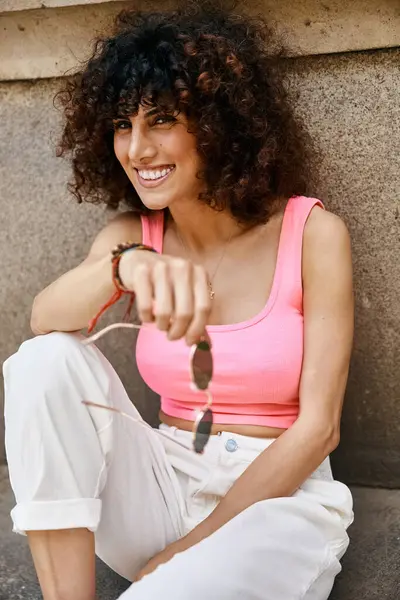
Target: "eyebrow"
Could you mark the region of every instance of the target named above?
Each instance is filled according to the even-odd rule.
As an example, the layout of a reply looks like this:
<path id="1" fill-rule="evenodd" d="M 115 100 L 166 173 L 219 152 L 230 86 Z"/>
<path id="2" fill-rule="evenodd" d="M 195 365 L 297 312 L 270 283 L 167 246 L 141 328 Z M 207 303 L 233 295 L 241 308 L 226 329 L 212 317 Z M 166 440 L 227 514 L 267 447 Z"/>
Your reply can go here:
<path id="1" fill-rule="evenodd" d="M 163 112 L 161 108 L 157 107 L 153 107 L 146 111 L 144 117 L 148 118 L 155 114 Z M 119 114 L 113 119 L 115 120 L 119 120 L 128 119 L 130 115 L 124 114 Z"/>
<path id="2" fill-rule="evenodd" d="M 145 117 L 147 118 L 153 115 L 154 114 L 161 112 L 161 109 L 158 107 L 154 107 L 145 112 Z"/>

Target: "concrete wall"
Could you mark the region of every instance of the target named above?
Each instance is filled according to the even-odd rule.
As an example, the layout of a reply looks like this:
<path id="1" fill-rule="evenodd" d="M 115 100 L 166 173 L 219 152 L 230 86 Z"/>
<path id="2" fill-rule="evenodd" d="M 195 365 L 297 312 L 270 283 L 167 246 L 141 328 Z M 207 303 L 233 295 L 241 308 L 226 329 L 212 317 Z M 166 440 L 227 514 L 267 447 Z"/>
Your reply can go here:
<path id="1" fill-rule="evenodd" d="M 400 296 L 400 176 L 399 171 L 400 139 L 400 110 L 398 100 L 400 86 L 399 49 L 388 49 L 344 54 L 298 56 L 287 60 L 287 74 L 291 81 L 296 108 L 304 118 L 317 147 L 313 193 L 324 200 L 328 208 L 343 215 L 350 229 L 353 241 L 357 308 L 356 339 L 343 419 L 342 443 L 334 458 L 337 476 L 348 482 L 400 487 L 400 309 L 398 300 Z M 35 294 L 60 274 L 76 264 L 84 256 L 95 233 L 109 217 L 101 207 L 75 205 L 65 192 L 68 165 L 54 157 L 54 142 L 58 129 L 58 118 L 51 101 L 59 83 L 58 79 L 43 79 L 35 81 L 0 82 L 0 204 L 2 219 L 0 242 L 1 263 L 0 278 L 0 361 L 14 351 L 22 340 L 30 335 L 28 324 L 30 307 Z M 114 333 L 101 346 L 118 370 L 133 400 L 151 421 L 155 419 L 157 400 L 139 379 L 132 358 L 130 333 Z M 400 36 L 400 16 L 392 25 Z M 383 8 L 393 5 L 389 2 L 375 3 Z M 281 2 L 281 10 L 287 10 L 288 2 Z M 4 48 L 0 38 L 0 58 Z"/>
<path id="2" fill-rule="evenodd" d="M 0 0 L 0 80 L 13 80 L 60 76 L 76 66 L 78 60 L 85 57 L 94 34 L 103 32 L 112 17 L 130 2 L 91 0 Z M 290 0 L 257 0 L 257 2 L 244 2 L 250 12 L 262 12 L 277 25 L 296 55 L 307 55 L 392 47 L 398 45 L 400 36 L 400 4 L 397 0 L 305 0 L 294 2 Z M 173 0 L 136 0 L 133 5 L 140 8 L 165 7 L 173 4 Z"/>
<path id="3" fill-rule="evenodd" d="M 342 424 L 342 442 L 335 456 L 336 473 L 347 481 L 355 483 L 400 487 L 400 185 L 400 106 L 398 100 L 400 89 L 400 49 L 394 50 L 297 59 L 289 64 L 289 74 L 299 95 L 297 106 L 307 123 L 318 150 L 315 160 L 315 179 L 313 187 L 317 196 L 325 200 L 328 208 L 342 216 L 350 229 L 353 245 L 356 299 L 356 326 L 354 350 Z"/>

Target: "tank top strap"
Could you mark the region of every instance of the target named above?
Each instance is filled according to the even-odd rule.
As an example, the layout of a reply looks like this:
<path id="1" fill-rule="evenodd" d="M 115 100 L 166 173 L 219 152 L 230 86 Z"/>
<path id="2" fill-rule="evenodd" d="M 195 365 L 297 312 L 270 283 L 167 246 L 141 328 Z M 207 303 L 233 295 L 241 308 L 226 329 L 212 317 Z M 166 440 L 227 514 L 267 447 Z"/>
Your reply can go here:
<path id="1" fill-rule="evenodd" d="M 156 211 L 148 215 L 141 215 L 142 233 L 142 243 L 155 249 L 157 252 L 162 253 L 163 249 L 164 220 L 164 211 Z"/>
<path id="2" fill-rule="evenodd" d="M 305 225 L 313 207 L 318 206 L 324 208 L 323 203 L 319 199 L 301 196 L 295 196 L 289 199 L 286 207 L 282 225 L 281 236 L 279 247 L 277 268 L 281 271 L 278 275 L 280 282 L 280 294 L 286 290 L 296 302 L 296 305 L 302 306 L 303 291 L 302 278 L 302 258 L 303 236 Z"/>

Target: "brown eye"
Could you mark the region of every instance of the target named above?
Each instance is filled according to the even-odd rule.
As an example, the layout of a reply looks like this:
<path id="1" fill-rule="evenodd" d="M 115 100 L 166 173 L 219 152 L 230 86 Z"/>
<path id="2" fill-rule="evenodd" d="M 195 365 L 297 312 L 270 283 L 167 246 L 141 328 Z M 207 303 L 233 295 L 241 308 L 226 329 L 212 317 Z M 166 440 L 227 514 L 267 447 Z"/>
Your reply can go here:
<path id="1" fill-rule="evenodd" d="M 131 124 L 130 121 L 124 120 L 116 120 L 118 121 L 113 121 L 113 125 L 114 131 L 126 130 L 127 129 L 131 128 Z"/>
<path id="2" fill-rule="evenodd" d="M 175 117 L 174 117 L 171 115 L 160 115 L 154 120 L 153 124 L 155 125 L 169 123 L 176 121 Z"/>

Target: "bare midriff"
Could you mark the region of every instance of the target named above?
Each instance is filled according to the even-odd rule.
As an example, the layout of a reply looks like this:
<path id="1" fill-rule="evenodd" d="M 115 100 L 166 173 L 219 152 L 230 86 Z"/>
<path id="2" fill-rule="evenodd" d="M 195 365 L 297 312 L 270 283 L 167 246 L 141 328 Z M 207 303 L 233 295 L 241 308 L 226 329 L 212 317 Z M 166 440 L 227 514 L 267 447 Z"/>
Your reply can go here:
<path id="1" fill-rule="evenodd" d="M 214 424 L 212 427 L 212 435 L 216 435 L 222 432 L 229 432 L 251 437 L 262 438 L 278 438 L 286 429 L 254 425 L 244 425 L 222 424 Z M 160 411 L 159 416 L 160 420 L 167 425 L 185 431 L 193 431 L 194 423 L 195 422 L 167 415 L 162 411 Z"/>

